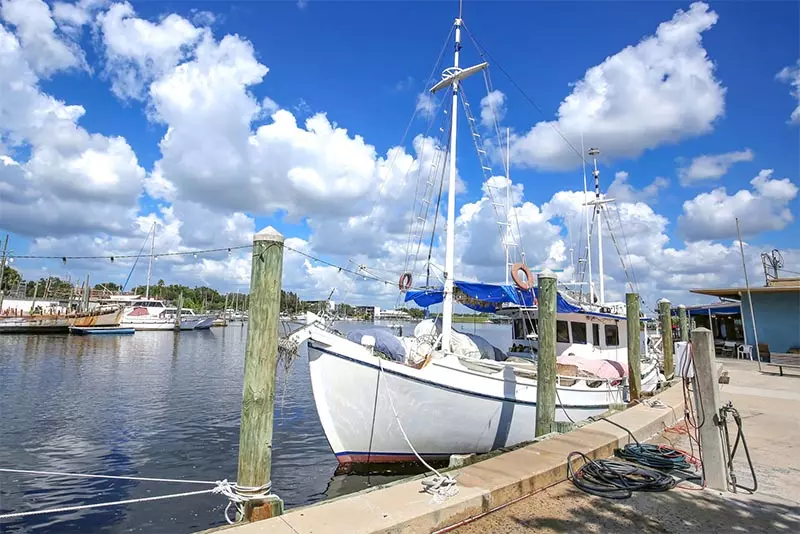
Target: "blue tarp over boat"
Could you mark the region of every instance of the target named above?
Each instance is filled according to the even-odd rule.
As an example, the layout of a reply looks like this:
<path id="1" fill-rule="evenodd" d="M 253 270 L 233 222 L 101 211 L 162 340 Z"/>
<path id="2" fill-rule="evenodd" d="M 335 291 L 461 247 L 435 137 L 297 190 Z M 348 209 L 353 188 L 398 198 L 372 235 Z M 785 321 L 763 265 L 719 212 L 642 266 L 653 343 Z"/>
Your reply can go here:
<path id="1" fill-rule="evenodd" d="M 511 285 L 500 285 L 471 282 L 455 281 L 456 295 L 456 301 L 476 311 L 493 313 L 497 311 L 503 303 L 512 303 L 520 306 L 531 307 L 536 305 L 538 296 L 538 287 L 531 290 L 523 290 Z M 443 288 L 407 291 L 405 297 L 405 302 L 411 301 L 424 308 L 443 302 Z M 557 313 L 576 313 L 584 310 L 567 302 L 559 292 L 557 299 Z"/>

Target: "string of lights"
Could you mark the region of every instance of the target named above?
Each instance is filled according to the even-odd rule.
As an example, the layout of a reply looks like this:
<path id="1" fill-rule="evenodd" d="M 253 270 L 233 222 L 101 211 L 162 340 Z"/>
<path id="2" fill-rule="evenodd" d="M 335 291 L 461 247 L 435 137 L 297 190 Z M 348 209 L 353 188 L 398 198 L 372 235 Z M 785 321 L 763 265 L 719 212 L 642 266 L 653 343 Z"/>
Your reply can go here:
<path id="1" fill-rule="evenodd" d="M 252 244 L 224 247 L 166 252 L 155 252 L 151 254 L 125 254 L 103 255 L 44 255 L 26 254 L 22 255 L 8 254 L 8 260 L 59 260 L 65 264 L 69 261 L 94 260 L 108 260 L 112 263 L 119 259 L 151 258 L 191 256 L 195 257 L 222 252 L 226 252 L 230 255 L 235 251 L 253 248 Z M 338 269 L 338 273 L 344 272 L 359 276 L 363 279 L 379 282 L 389 285 L 396 285 L 395 281 L 384 279 L 368 271 L 374 270 L 388 272 L 391 271 L 369 267 L 365 265 L 358 265 L 357 269 L 340 265 L 289 246 L 284 243 L 283 248 L 288 251 L 298 254 L 320 264 Z"/>

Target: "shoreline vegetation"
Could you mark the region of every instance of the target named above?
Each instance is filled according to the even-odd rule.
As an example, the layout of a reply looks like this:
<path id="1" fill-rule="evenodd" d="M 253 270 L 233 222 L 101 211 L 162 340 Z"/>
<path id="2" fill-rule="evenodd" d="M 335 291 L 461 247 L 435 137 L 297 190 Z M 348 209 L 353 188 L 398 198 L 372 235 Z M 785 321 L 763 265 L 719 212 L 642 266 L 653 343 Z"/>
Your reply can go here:
<path id="1" fill-rule="evenodd" d="M 181 294 L 183 295 L 183 306 L 194 311 L 221 311 L 225 308 L 247 309 L 249 294 L 241 292 L 221 293 L 214 289 L 206 286 L 191 287 L 178 284 L 167 284 L 162 278 L 150 285 L 150 297 L 170 302 L 176 302 Z M 29 298 L 66 300 L 83 293 L 75 293 L 73 288 L 82 286 L 83 280 L 64 280 L 55 276 L 25 281 L 19 271 L 6 264 L 1 285 L 7 298 L 12 298 L 17 295 Z M 293 292 L 282 290 L 280 312 L 290 314 L 303 313 L 307 311 L 319 312 L 326 302 L 318 300 L 305 301 Z M 371 320 L 359 307 L 345 303 L 337 303 L 333 310 L 337 315 L 366 320 Z M 490 315 L 482 313 L 474 314 L 454 314 L 453 323 L 491 323 Z M 122 285 L 112 282 L 105 282 L 92 285 L 93 292 L 110 294 L 122 292 Z M 402 307 L 397 309 L 409 314 L 411 321 L 418 321 L 424 318 L 425 311 L 420 308 L 410 308 Z M 130 288 L 126 288 L 125 292 L 145 296 L 146 288 L 143 284 Z M 439 314 L 431 313 L 433 317 Z"/>

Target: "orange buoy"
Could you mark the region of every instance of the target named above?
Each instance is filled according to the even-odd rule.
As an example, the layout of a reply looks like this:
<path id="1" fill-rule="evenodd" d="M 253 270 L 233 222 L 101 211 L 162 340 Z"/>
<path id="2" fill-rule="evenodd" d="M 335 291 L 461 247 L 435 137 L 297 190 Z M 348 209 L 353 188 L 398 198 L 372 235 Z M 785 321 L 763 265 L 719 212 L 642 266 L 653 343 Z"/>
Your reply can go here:
<path id="1" fill-rule="evenodd" d="M 511 275 L 514 282 L 518 288 L 526 291 L 532 289 L 534 285 L 534 280 L 530 269 L 525 264 L 517 262 L 511 268 Z M 520 274 L 524 275 L 524 279 L 521 275 Z"/>
<path id="2" fill-rule="evenodd" d="M 411 273 L 407 272 L 400 276 L 398 287 L 401 291 L 405 291 L 411 288 L 412 284 L 412 277 Z"/>

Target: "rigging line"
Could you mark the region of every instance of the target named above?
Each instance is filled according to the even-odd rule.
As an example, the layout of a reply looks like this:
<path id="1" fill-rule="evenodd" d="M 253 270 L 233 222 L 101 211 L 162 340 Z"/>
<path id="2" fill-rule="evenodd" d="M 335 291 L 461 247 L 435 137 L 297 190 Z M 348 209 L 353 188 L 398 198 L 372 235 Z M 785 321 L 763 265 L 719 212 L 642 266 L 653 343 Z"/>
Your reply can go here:
<path id="1" fill-rule="evenodd" d="M 434 195 L 436 179 L 440 180 L 439 192 L 435 210 L 434 226 L 432 232 L 435 232 L 435 229 L 439 211 L 444 181 L 444 175 L 448 165 L 445 163 L 440 167 L 441 176 L 436 176 L 433 182 L 430 181 L 434 170 L 432 167 L 427 183 L 434 184 L 430 191 L 430 196 L 425 206 L 425 213 L 419 235 L 412 265 L 410 270 L 416 271 L 419 260 L 419 257 L 427 223 L 428 216 L 430 209 L 430 203 Z M 448 125 L 445 148 L 444 151 L 439 151 L 438 154 L 441 158 L 441 162 L 447 162 L 450 151 L 450 142 L 452 134 L 452 129 Z M 444 113 L 443 115 L 443 123 L 444 121 Z"/>
<path id="2" fill-rule="evenodd" d="M 469 37 L 472 41 L 482 58 L 487 59 L 492 63 L 497 66 L 500 71 L 508 78 L 511 83 L 522 95 L 542 116 L 553 129 L 580 158 L 582 155 L 574 145 L 569 141 L 555 124 L 549 120 L 547 115 L 543 111 L 535 102 L 510 75 L 491 55 L 485 48 L 484 49 L 462 21 L 462 26 Z"/>
<path id="3" fill-rule="evenodd" d="M 461 98 L 462 106 L 468 118 L 468 122 L 470 127 L 471 133 L 475 134 L 474 125 L 474 117 L 472 116 L 470 106 L 467 100 L 467 96 L 463 86 L 459 86 L 459 90 Z M 489 184 L 487 184 L 486 191 L 488 194 L 494 212 L 498 219 L 500 219 L 501 215 L 497 207 L 498 204 L 495 199 L 492 191 L 493 187 Z M 492 176 L 486 176 L 486 172 L 480 151 L 481 150 L 477 144 L 477 138 L 473 135 L 472 135 L 477 154 L 478 159 L 487 182 Z M 504 235 L 499 224 L 496 224 L 501 244 L 504 239 Z"/>
<path id="4" fill-rule="evenodd" d="M 621 217 L 619 206 L 615 206 L 615 209 L 620 226 L 626 251 L 628 258 L 628 263 L 630 267 L 635 287 L 635 291 L 639 294 L 639 287 L 632 259 L 628 245 L 625 229 L 625 227 L 622 222 Z"/>
<path id="5" fill-rule="evenodd" d="M 444 179 L 444 168 L 443 166 L 442 175 L 440 179 L 440 184 L 434 217 L 433 225 L 426 264 L 426 281 L 425 286 L 430 287 L 430 280 L 431 262 L 433 246 L 438 219 L 441 200 L 443 191 Z M 448 151 L 449 153 L 450 138 L 452 134 L 451 130 L 448 136 Z"/>
<path id="6" fill-rule="evenodd" d="M 414 258 L 414 264 L 410 265 L 412 256 L 412 251 L 415 237 L 420 244 L 424 233 L 433 193 L 433 189 L 428 190 L 434 172 L 440 165 L 445 169 L 447 165 L 446 160 L 443 156 L 443 151 L 435 146 L 436 152 L 426 180 L 425 192 L 422 196 L 425 198 L 420 199 L 419 212 L 417 213 L 416 207 L 422 175 L 422 168 L 421 161 L 423 160 L 425 147 L 428 143 L 423 143 L 422 149 L 419 154 L 418 163 L 419 161 L 417 184 L 414 195 L 412 198 L 412 213 L 417 217 L 412 221 L 409 231 L 406 248 L 406 255 L 404 271 L 415 270 L 419 252 L 419 243 Z M 446 114 L 442 113 L 441 118 L 440 132 L 444 133 L 444 124 L 446 121 Z M 447 99 L 441 99 L 438 109 L 436 113 L 438 116 L 446 100 Z M 418 236 L 416 230 L 419 225 L 421 220 Z M 437 142 L 441 142 L 441 139 L 436 139 Z"/>
<path id="7" fill-rule="evenodd" d="M 110 258 L 119 259 L 137 258 L 140 255 L 134 254 L 108 254 L 103 256 L 95 255 L 78 256 L 60 255 L 56 256 L 50 255 L 15 255 L 14 259 L 38 259 L 77 260 L 100 259 L 106 260 Z M 200 249 L 176 252 L 169 252 L 141 255 L 141 257 L 147 258 L 151 257 L 155 258 L 173 256 L 183 256 L 197 254 L 203 254 L 252 248 L 252 244 L 243 245 L 209 249 Z"/>
<path id="8" fill-rule="evenodd" d="M 142 246 L 140 249 L 139 254 L 134 262 L 124 283 L 122 287 L 122 291 L 124 292 L 137 264 L 139 259 L 146 245 L 151 233 L 155 231 L 155 223 L 149 231 L 143 242 Z"/>
<path id="9" fill-rule="evenodd" d="M 418 165 L 417 174 L 417 181 L 412 199 L 411 213 L 416 217 L 412 222 L 409 231 L 406 248 L 406 257 L 404 267 L 404 271 L 408 271 L 411 254 L 412 245 L 415 234 L 415 230 L 418 220 L 423 219 L 423 227 L 419 234 L 424 233 L 424 221 L 427 216 L 427 209 L 423 218 L 423 208 L 429 208 L 429 203 L 426 207 L 424 201 L 420 201 L 419 214 L 417 214 L 417 199 L 422 178 L 422 162 L 424 159 L 425 150 L 428 143 L 423 141 L 422 147 L 417 158 Z M 433 173 L 433 169 L 440 164 L 441 151 L 436 146 L 436 139 L 433 144 L 436 151 L 433 162 L 426 181 L 426 185 Z M 446 99 L 442 98 L 436 111 L 432 117 L 423 137 L 427 138 L 435 118 L 439 116 Z M 413 165 L 409 167 L 404 177 L 403 182 L 404 184 L 411 171 Z M 442 114 L 440 120 L 444 123 L 444 114 Z M 444 130 L 440 125 L 440 130 Z M 427 193 L 427 186 L 425 190 Z"/>
<path id="10" fill-rule="evenodd" d="M 453 31 L 452 25 L 445 40 L 438 56 L 425 83 L 426 87 L 432 80 L 435 72 L 441 61 Z M 406 127 L 399 146 L 404 147 L 407 138 L 413 123 L 421 109 L 415 104 L 415 109 Z M 388 181 L 382 183 L 375 198 L 368 218 L 372 215 L 379 200 Z M 400 151 L 396 151 L 391 160 L 388 167 L 389 173 L 393 168 Z M 432 124 L 434 117 L 431 117 Z M 429 124 L 428 130 L 431 128 Z M 406 176 L 408 175 L 408 170 Z"/>
<path id="11" fill-rule="evenodd" d="M 517 236 L 516 243 L 519 248 L 520 259 L 525 257 L 525 252 L 517 210 L 511 206 L 507 206 L 507 210 L 511 213 L 506 213 L 506 222 L 509 223 L 512 216 L 513 215 L 517 231 Z M 500 145 L 501 134 L 499 128 L 498 115 L 490 98 L 489 102 L 491 109 L 496 136 L 498 153 L 502 153 L 502 148 Z M 484 80 L 488 96 L 493 90 L 493 85 L 491 79 L 490 69 L 486 67 L 483 71 Z M 506 187 L 510 188 L 510 159 L 503 163 L 504 170 L 508 179 Z M 513 239 L 513 229 L 509 228 L 511 234 Z"/>
<path id="12" fill-rule="evenodd" d="M 634 286 L 625 263 L 622 253 L 618 244 L 609 220 L 610 216 L 605 218 L 605 221 L 609 230 L 609 233 L 618 255 L 624 272 L 626 276 L 627 281 L 631 288 L 631 291 L 635 291 Z M 608 215 L 608 211 L 605 206 L 601 204 L 601 208 Z M 598 230 L 602 232 L 602 229 Z"/>

